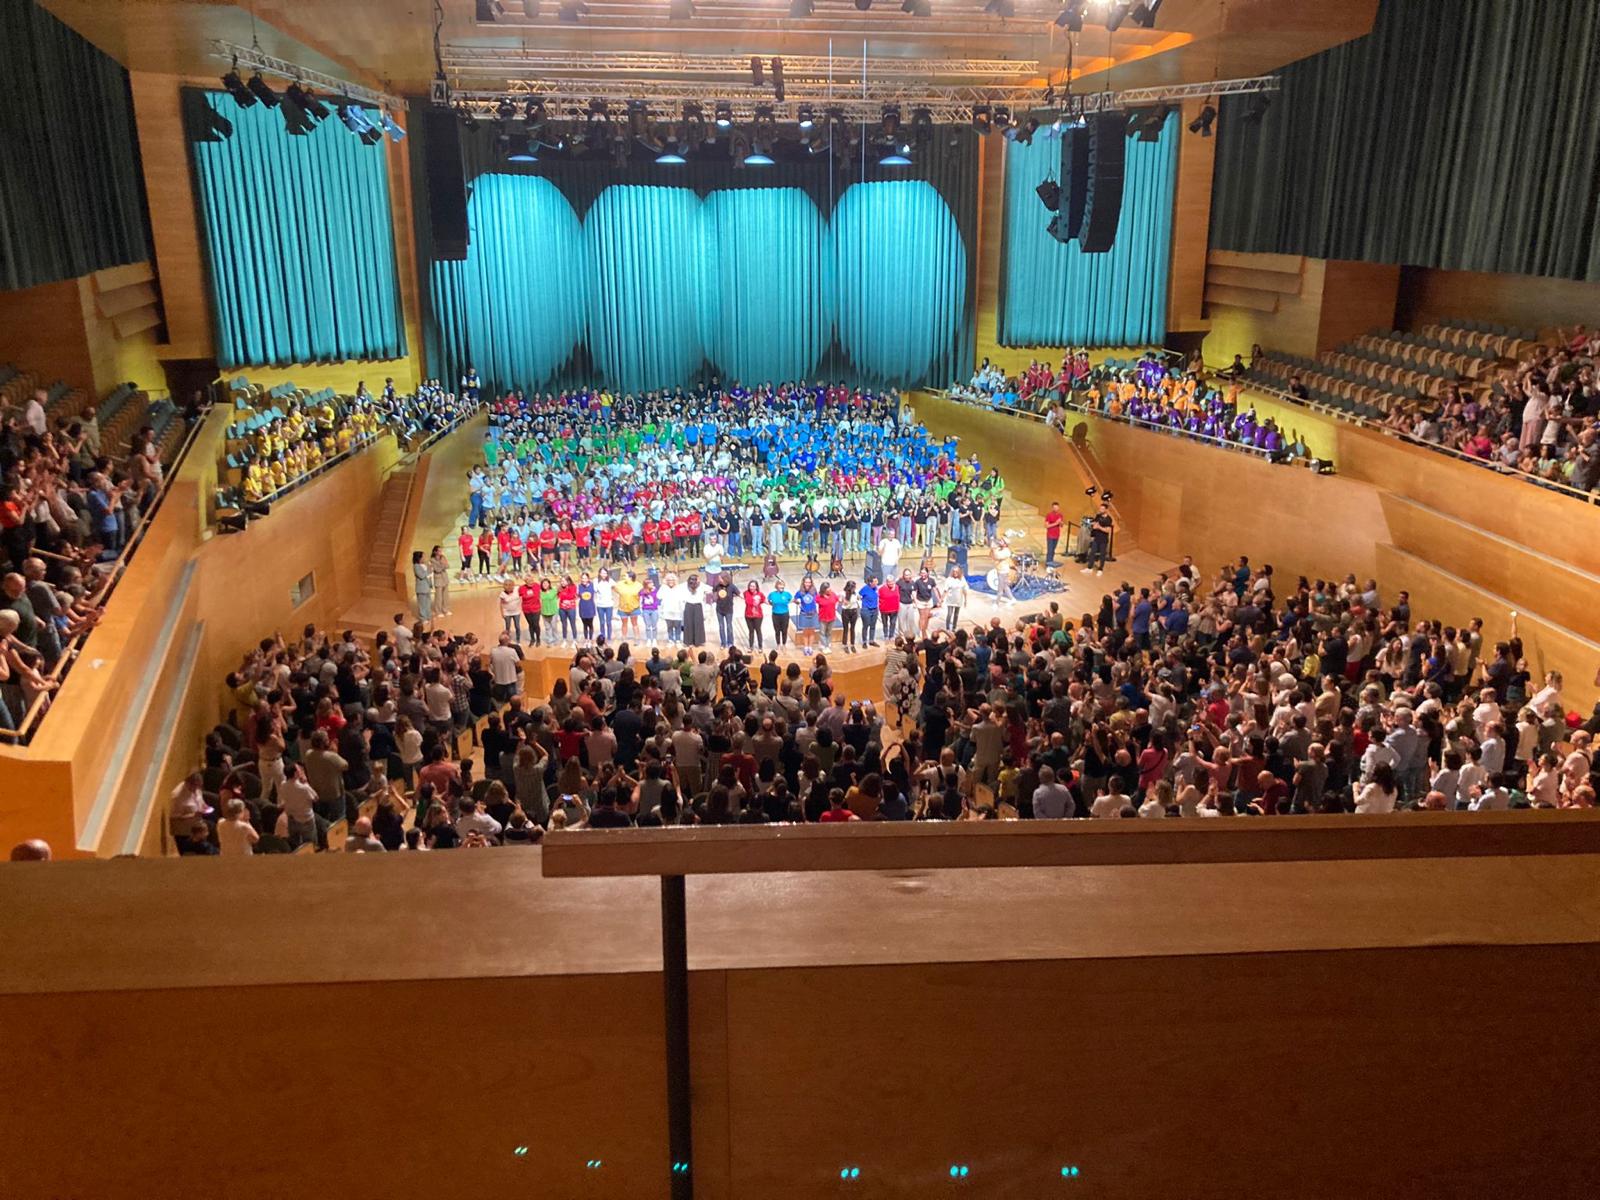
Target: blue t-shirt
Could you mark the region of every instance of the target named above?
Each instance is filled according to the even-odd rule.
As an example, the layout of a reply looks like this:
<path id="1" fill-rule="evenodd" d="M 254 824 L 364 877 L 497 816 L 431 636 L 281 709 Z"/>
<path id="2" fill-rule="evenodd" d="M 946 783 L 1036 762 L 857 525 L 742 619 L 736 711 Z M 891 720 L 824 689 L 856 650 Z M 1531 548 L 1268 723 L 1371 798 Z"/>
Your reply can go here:
<path id="1" fill-rule="evenodd" d="M 807 615 L 814 614 L 817 610 L 817 600 L 816 593 L 809 591 L 802 591 L 795 596 L 801 615 Z"/>
<path id="2" fill-rule="evenodd" d="M 580 583 L 578 593 L 578 613 L 580 618 L 594 618 L 596 614 L 596 607 L 592 583 Z"/>
<path id="3" fill-rule="evenodd" d="M 774 615 L 788 615 L 791 601 L 791 593 L 783 590 L 776 590 L 768 594 L 768 599 Z"/>

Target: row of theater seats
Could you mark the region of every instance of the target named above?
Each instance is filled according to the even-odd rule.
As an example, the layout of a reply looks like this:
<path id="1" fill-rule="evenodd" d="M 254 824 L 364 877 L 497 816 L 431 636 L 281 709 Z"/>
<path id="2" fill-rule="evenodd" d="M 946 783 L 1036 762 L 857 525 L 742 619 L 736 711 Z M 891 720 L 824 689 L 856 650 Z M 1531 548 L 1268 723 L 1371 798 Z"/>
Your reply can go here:
<path id="1" fill-rule="evenodd" d="M 162 462 L 170 462 L 182 441 L 185 426 L 172 403 L 164 399 L 152 400 L 147 393 L 131 383 L 120 384 L 96 405 L 85 391 L 60 381 L 46 386 L 34 374 L 11 365 L 0 365 L 0 401 L 8 407 L 20 409 L 36 389 L 44 387 L 47 394 L 45 405 L 46 417 L 53 425 L 58 419 L 68 423 L 93 419 L 99 430 L 102 451 L 114 457 L 126 455 L 136 430 L 147 424 L 152 427 Z"/>
<path id="2" fill-rule="evenodd" d="M 1313 400 L 1365 418 L 1379 419 L 1419 398 L 1442 395 L 1450 384 L 1462 379 L 1476 380 L 1504 356 L 1517 356 L 1536 344 L 1518 330 L 1459 322 L 1432 325 L 1413 333 L 1394 331 L 1368 334 L 1315 359 L 1269 351 L 1257 361 L 1251 375 L 1270 386 L 1286 391 L 1292 377 L 1298 376 Z"/>

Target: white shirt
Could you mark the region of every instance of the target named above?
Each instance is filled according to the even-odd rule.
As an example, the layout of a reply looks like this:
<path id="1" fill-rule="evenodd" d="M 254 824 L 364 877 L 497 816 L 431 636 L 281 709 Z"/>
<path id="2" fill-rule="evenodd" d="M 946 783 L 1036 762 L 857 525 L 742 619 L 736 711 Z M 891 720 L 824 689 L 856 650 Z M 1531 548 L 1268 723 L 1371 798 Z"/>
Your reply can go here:
<path id="1" fill-rule="evenodd" d="M 519 595 L 514 590 L 509 592 L 503 590 L 498 596 L 499 611 L 502 617 L 513 616 L 520 616 L 522 611 Z"/>
<path id="2" fill-rule="evenodd" d="M 879 545 L 879 552 L 881 563 L 887 571 L 898 564 L 901 556 L 901 544 L 898 538 L 890 536 L 883 538 Z"/>
<path id="3" fill-rule="evenodd" d="M 217 833 L 221 856 L 252 856 L 254 852 L 253 847 L 260 838 L 248 820 L 225 818 L 217 823 Z"/>
<path id="4" fill-rule="evenodd" d="M 689 596 L 687 587 L 682 582 L 661 587 L 658 592 L 658 597 L 661 619 L 670 622 L 681 621 Z"/>
<path id="5" fill-rule="evenodd" d="M 500 686 L 507 686 L 516 683 L 520 675 L 521 661 L 515 650 L 510 645 L 498 645 L 489 653 L 489 666 L 493 683 Z"/>
<path id="6" fill-rule="evenodd" d="M 960 609 L 965 603 L 967 595 L 967 585 L 965 581 L 956 576 L 952 576 L 944 582 L 944 602 L 947 607 Z"/>
<path id="7" fill-rule="evenodd" d="M 392 631 L 398 654 L 404 657 L 409 656 L 413 649 L 413 640 L 410 628 L 397 622 Z"/>
<path id="8" fill-rule="evenodd" d="M 608 579 L 597 579 L 593 581 L 594 602 L 598 608 L 610 608 L 615 606 L 615 582 Z"/>
<path id="9" fill-rule="evenodd" d="M 1376 782 L 1370 782 L 1363 787 L 1357 795 L 1355 809 L 1356 813 L 1393 813 L 1397 798 L 1397 792 L 1385 792 Z"/>
<path id="10" fill-rule="evenodd" d="M 47 423 L 45 410 L 35 395 L 29 399 L 23 412 L 24 420 L 32 432 L 42 437 L 47 432 Z"/>
<path id="11" fill-rule="evenodd" d="M 1112 794 L 1103 794 L 1095 799 L 1091 806 L 1091 816 L 1095 818 L 1115 818 L 1119 816 L 1123 807 L 1130 801 L 1127 796 Z"/>

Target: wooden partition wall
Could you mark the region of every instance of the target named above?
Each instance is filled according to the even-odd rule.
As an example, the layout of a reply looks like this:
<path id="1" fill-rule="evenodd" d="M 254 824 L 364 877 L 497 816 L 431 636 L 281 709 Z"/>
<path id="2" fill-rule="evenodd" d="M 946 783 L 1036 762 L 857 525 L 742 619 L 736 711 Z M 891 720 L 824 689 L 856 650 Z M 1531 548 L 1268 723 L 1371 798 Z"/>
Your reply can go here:
<path id="1" fill-rule="evenodd" d="M 1588 1096 L 1600 1035 L 1582 1019 L 1600 963 L 1593 855 L 1539 857 L 858 872 L 692 877 L 687 887 L 694 1194 L 702 1200 L 831 1197 L 1058 1196 L 1375 1198 L 1472 1195 L 1587 1196 L 1600 1163 L 1594 1140 L 1547 1114 L 1559 1098 Z M 0 865 L 0 928 L 9 967 L 0 980 L 0 1041 L 15 1099 L 0 1137 L 0 1194 L 24 1196 L 277 1198 L 286 1195 L 657 1198 L 669 1195 L 660 931 L 653 878 L 546 879 L 537 848 L 422 855 Z M 1398 832 L 1426 815 L 1373 820 Z M 195 1121 L 227 1132 L 193 1136 Z"/>

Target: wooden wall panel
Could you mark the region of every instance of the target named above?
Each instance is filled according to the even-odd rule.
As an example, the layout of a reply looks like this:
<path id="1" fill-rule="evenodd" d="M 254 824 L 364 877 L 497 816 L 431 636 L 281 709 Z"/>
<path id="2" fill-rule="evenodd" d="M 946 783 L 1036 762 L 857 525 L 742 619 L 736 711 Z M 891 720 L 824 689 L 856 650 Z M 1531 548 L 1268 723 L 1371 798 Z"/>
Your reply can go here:
<path id="1" fill-rule="evenodd" d="M 1180 134 L 1168 303 L 1168 330 L 1174 332 L 1197 332 L 1210 328 L 1203 312 L 1215 151 L 1215 139 Z M 1179 121 L 1185 129 L 1209 100 L 1192 100 L 1182 106 Z"/>
<path id="2" fill-rule="evenodd" d="M 1318 476 L 1300 468 L 1270 465 L 1255 457 L 1076 413 L 1069 418 L 1069 430 L 1093 449 L 1104 481 L 1116 494 L 1119 508 L 1134 523 L 1140 547 L 1167 546 L 1192 556 L 1206 573 L 1245 552 L 1253 563 L 1270 563 L 1281 573 L 1340 578 L 1350 571 L 1366 579 L 1376 573 L 1375 545 L 1389 538 L 1377 493 L 1370 486 L 1337 476 Z M 1144 515 L 1165 517 L 1174 512 L 1177 519 L 1172 528 L 1150 528 L 1141 523 Z"/>
<path id="3" fill-rule="evenodd" d="M 1007 142 L 1001 136 L 979 138 L 978 234 L 974 270 L 976 276 L 975 341 L 974 364 L 986 359 L 1009 366 L 1019 352 L 1002 347 L 998 343 L 1000 284 L 1003 268 L 1005 164 Z M 1022 358 L 1019 363 L 1025 367 L 1031 358 Z"/>
<path id="4" fill-rule="evenodd" d="M 164 358 L 205 359 L 214 357 L 209 291 L 182 117 L 180 90 L 185 81 L 180 75 L 135 70 L 129 75 L 140 146 L 157 276 L 160 281 L 167 336 L 160 352 Z"/>
<path id="5" fill-rule="evenodd" d="M 13 364 L 34 374 L 44 387 L 59 379 L 90 392 L 95 387 L 94 363 L 85 336 L 77 280 L 66 280 L 15 291 L 0 291 L 0 362 Z"/>
<path id="6" fill-rule="evenodd" d="M 918 392 L 910 399 L 919 419 L 939 436 L 958 436 L 962 455 L 977 453 L 985 469 L 998 465 L 1011 493 L 1019 500 L 1045 511 L 1053 500 L 1061 500 L 1064 511 L 1076 511 L 1073 502 L 1092 481 L 1083 473 L 1059 435 L 1041 422 L 1000 415 L 977 407 Z"/>
<path id="7" fill-rule="evenodd" d="M 1301 285 L 1299 296 L 1291 296 L 1271 289 L 1259 289 L 1261 297 L 1276 297 L 1276 310 L 1266 311 L 1226 304 L 1208 303 L 1207 314 L 1212 324 L 1202 349 L 1207 362 L 1219 367 L 1231 361 L 1236 353 L 1248 358 L 1253 344 L 1307 357 L 1316 354 L 1321 316 L 1321 300 L 1325 267 L 1324 260 L 1278 255 L 1250 255 L 1214 251 L 1210 257 L 1211 264 L 1233 270 L 1253 270 L 1267 273 L 1267 278 L 1275 278 L 1300 265 Z"/>
<path id="8" fill-rule="evenodd" d="M 1324 269 L 1317 347 L 1318 352 L 1330 350 L 1375 330 L 1389 330 L 1395 327 L 1396 298 L 1401 268 L 1395 265 L 1329 260 Z"/>
<path id="9" fill-rule="evenodd" d="M 1540 331 L 1582 323 L 1592 328 L 1600 317 L 1600 282 L 1404 267 L 1400 286 L 1399 309 L 1407 328 L 1441 321 L 1472 319 Z"/>

